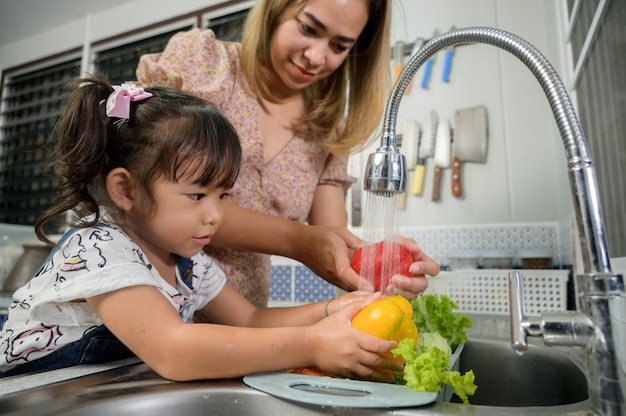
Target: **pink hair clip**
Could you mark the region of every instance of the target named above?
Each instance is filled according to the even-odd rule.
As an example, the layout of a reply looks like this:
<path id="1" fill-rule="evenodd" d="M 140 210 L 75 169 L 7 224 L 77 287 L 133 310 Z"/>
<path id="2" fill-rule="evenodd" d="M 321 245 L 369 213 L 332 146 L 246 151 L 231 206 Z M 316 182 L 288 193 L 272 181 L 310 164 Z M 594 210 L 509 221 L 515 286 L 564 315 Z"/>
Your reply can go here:
<path id="1" fill-rule="evenodd" d="M 118 122 L 122 123 L 128 120 L 130 116 L 130 103 L 143 100 L 153 96 L 151 93 L 147 92 L 142 88 L 130 83 L 124 83 L 120 85 L 113 86 L 114 90 L 107 99 L 106 104 L 106 115 L 109 117 L 116 117 L 122 119 Z"/>

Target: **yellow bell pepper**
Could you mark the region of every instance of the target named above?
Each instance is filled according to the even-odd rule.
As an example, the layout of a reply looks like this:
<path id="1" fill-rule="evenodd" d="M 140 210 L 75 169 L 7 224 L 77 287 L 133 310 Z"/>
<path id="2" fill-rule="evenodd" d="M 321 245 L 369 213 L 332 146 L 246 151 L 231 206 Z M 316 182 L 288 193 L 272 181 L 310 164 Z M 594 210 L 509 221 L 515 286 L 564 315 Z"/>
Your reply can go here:
<path id="1" fill-rule="evenodd" d="M 416 325 L 413 320 L 413 309 L 409 301 L 405 298 L 399 295 L 393 295 L 375 301 L 367 305 L 356 314 L 352 319 L 351 323 L 353 327 L 363 332 L 388 340 L 394 340 L 398 343 L 404 339 L 409 338 L 413 339 L 414 347 L 416 346 L 418 337 L 418 331 Z M 314 367 L 302 367 L 290 370 L 291 373 L 308 375 L 337 377 Z M 404 362 L 405 360 L 401 357 L 395 357 L 390 353 L 384 353 L 382 354 L 389 357 Z"/>
<path id="2" fill-rule="evenodd" d="M 409 301 L 405 298 L 399 295 L 393 295 L 375 301 L 367 305 L 353 317 L 351 323 L 353 327 L 371 335 L 388 340 L 393 340 L 399 343 L 402 339 L 411 338 L 416 346 L 418 337 L 418 331 L 413 319 L 413 310 Z"/>

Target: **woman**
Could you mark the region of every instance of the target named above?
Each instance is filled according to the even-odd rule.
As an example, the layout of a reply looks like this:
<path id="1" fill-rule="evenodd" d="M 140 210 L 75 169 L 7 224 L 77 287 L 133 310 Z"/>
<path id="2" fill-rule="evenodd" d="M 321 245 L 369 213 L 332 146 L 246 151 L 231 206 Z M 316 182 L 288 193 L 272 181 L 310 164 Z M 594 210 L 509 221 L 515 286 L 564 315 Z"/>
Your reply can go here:
<path id="1" fill-rule="evenodd" d="M 270 253 L 298 259 L 328 281 L 343 288 L 373 288 L 350 268 L 349 253 L 362 242 L 346 229 L 344 192 L 354 180 L 346 174 L 348 153 L 362 149 L 379 123 L 389 83 L 389 34 L 390 6 L 387 0 L 259 0 L 248 15 L 241 44 L 219 42 L 211 30 L 193 30 L 175 35 L 161 54 L 143 55 L 136 74 L 141 85 L 168 84 L 213 102 L 235 124 L 244 152 L 240 176 L 234 187 L 221 230 L 207 251 L 225 271 L 231 283 L 257 306 L 267 305 L 271 274 Z M 402 239 L 415 258 L 409 276 L 395 276 L 388 291 L 412 297 L 426 288 L 426 279 L 413 279 L 439 273 L 439 266 L 421 251 L 413 240 Z"/>

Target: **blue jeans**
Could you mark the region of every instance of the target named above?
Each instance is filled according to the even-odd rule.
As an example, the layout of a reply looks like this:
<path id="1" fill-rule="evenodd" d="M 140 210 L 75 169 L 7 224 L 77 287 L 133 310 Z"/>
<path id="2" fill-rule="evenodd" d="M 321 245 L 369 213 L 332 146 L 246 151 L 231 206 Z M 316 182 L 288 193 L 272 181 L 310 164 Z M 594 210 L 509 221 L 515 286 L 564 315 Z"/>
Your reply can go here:
<path id="1" fill-rule="evenodd" d="M 60 348 L 48 355 L 40 358 L 20 365 L 0 374 L 0 378 L 18 375 L 31 374 L 85 364 L 97 364 L 114 361 L 135 356 L 134 354 L 103 325 L 102 325 L 85 334 L 81 339 Z"/>

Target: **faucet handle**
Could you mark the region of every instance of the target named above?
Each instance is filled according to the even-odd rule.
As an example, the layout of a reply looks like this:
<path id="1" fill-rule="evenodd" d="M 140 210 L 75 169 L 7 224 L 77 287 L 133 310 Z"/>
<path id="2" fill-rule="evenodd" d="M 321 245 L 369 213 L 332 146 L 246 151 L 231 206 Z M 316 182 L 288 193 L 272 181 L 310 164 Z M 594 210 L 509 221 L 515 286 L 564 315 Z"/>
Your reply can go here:
<path id="1" fill-rule="evenodd" d="M 523 276 L 521 272 L 516 270 L 508 272 L 509 292 L 510 333 L 511 341 L 511 345 L 514 350 L 518 352 L 523 352 L 528 348 L 526 331 L 523 324 L 525 320 L 525 316 L 523 298 L 523 291 L 522 282 Z"/>

